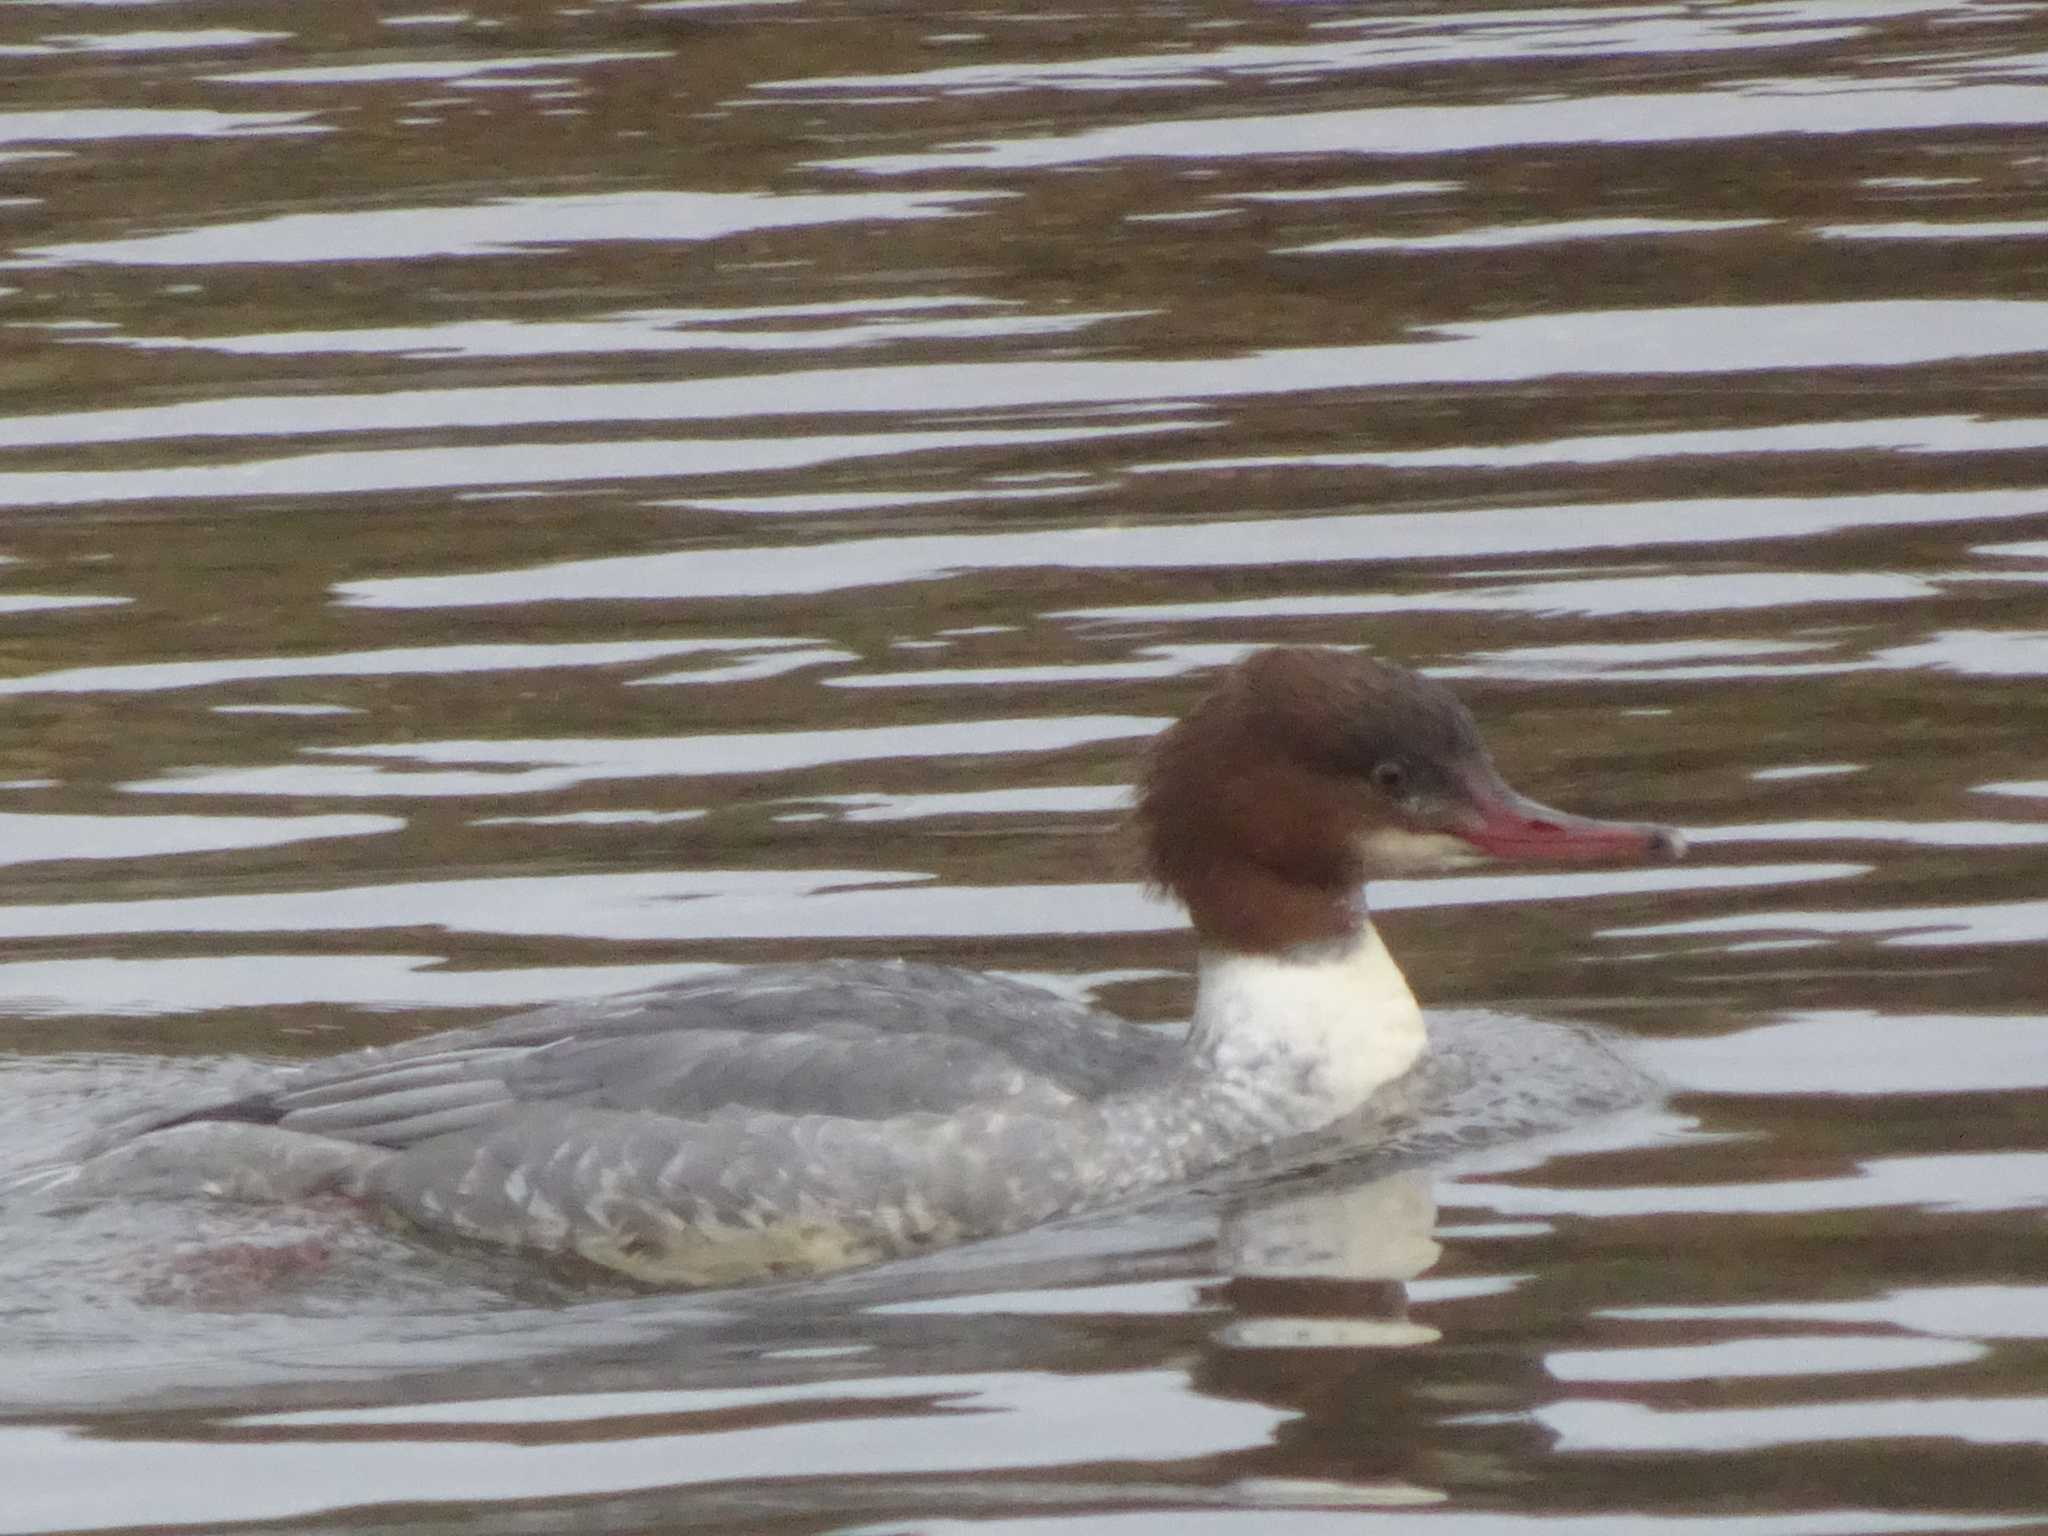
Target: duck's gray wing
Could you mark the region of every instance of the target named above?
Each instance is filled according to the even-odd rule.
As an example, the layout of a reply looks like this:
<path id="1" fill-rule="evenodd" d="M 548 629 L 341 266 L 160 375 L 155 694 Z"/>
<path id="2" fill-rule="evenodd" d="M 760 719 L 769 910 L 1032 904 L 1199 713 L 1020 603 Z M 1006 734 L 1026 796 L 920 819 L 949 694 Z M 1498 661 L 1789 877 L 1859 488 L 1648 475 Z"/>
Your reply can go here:
<path id="1" fill-rule="evenodd" d="M 754 967 L 596 1004 L 571 1004 L 313 1064 L 234 1101 L 189 1107 L 119 1127 L 101 1142 L 197 1121 L 242 1122 L 393 1149 L 478 1129 L 525 1105 L 640 1112 L 696 1120 L 726 1109 L 864 1119 L 955 1113 L 974 1105 L 1056 1107 L 1101 1096 L 1172 1064 L 1171 1043 L 1018 982 L 948 967 L 836 961 L 826 965 Z"/>

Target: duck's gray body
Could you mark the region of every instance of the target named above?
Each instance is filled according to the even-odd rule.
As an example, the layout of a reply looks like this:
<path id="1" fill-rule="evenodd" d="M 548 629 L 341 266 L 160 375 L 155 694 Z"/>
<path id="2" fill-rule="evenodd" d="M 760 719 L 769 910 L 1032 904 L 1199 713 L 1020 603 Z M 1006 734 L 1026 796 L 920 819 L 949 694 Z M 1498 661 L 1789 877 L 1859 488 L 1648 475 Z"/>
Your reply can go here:
<path id="1" fill-rule="evenodd" d="M 1015 1228 L 1205 1169 L 1298 1127 L 1290 1104 L 1189 1068 L 1182 1045 L 1015 981 L 940 966 L 840 961 L 754 968 L 597 1004 L 576 1003 L 307 1066 L 233 1101 L 170 1107 L 109 1127 L 70 1182 L 81 1194 L 168 1188 L 259 1198 L 295 1198 L 329 1189 L 355 1195 L 432 1231 L 584 1258 L 652 1282 L 700 1284 L 834 1268 Z"/>

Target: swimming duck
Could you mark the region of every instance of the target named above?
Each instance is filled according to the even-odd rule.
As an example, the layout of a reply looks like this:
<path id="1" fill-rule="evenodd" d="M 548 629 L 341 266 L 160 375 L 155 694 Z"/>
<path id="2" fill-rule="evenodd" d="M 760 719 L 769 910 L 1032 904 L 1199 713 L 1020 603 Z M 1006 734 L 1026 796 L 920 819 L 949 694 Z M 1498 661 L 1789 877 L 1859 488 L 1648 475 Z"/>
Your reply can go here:
<path id="1" fill-rule="evenodd" d="M 64 1179 L 71 1193 L 180 1192 L 278 1200 L 339 1191 L 431 1233 L 584 1259 L 652 1284 L 709 1285 L 843 1267 L 1017 1229 L 1199 1174 L 1349 1115 L 1413 1067 L 1426 1049 L 1423 1013 L 1368 914 L 1365 883 L 1503 859 L 1571 862 L 1682 857 L 1684 840 L 1670 828 L 1572 817 L 1520 797 L 1496 773 L 1469 713 L 1446 687 L 1416 672 L 1344 650 L 1284 647 L 1250 655 L 1151 747 L 1135 812 L 1152 881 L 1186 907 L 1200 948 L 1192 1025 L 1178 1042 L 1014 980 L 941 965 L 846 960 L 755 966 L 606 1001 L 568 1004 L 281 1071 L 269 1085 L 224 1102 L 159 1108 L 110 1127 Z"/>

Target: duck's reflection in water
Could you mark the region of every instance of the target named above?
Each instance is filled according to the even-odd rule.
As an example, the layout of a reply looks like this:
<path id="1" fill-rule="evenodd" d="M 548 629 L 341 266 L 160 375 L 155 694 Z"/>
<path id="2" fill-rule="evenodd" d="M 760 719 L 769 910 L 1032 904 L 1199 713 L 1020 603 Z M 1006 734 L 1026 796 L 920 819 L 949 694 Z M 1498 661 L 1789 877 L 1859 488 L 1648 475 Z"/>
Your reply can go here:
<path id="1" fill-rule="evenodd" d="M 1219 1268 L 1227 1274 L 1212 1294 L 1229 1308 L 1197 1377 L 1202 1390 L 1298 1410 L 1271 1453 L 1255 1457 L 1230 1489 L 1240 1501 L 1281 1505 L 1407 1505 L 1439 1502 L 1445 1495 L 1416 1478 L 1412 1448 L 1414 1370 L 1408 1360 L 1443 1338 L 1439 1330 L 1409 1316 L 1409 1283 L 1435 1266 L 1443 1251 L 1432 1235 L 1436 1217 L 1433 1179 L 1427 1169 L 1409 1168 L 1370 1181 L 1341 1184 L 1329 1179 L 1274 1197 L 1247 1199 L 1226 1213 L 1218 1241 Z M 1267 1461 L 1284 1476 L 1258 1471 Z"/>
<path id="2" fill-rule="evenodd" d="M 1322 1189 L 1263 1204 L 1249 1205 L 1227 1214 L 1219 1241 L 1219 1264 L 1230 1276 L 1220 1291 L 1236 1314 L 1218 1333 L 1218 1341 L 1234 1350 L 1395 1349 L 1436 1342 L 1441 1332 L 1407 1317 L 1407 1281 L 1427 1272 L 1442 1254 L 1431 1235 L 1436 1213 L 1431 1176 L 1426 1170 L 1410 1169 L 1352 1188 Z"/>

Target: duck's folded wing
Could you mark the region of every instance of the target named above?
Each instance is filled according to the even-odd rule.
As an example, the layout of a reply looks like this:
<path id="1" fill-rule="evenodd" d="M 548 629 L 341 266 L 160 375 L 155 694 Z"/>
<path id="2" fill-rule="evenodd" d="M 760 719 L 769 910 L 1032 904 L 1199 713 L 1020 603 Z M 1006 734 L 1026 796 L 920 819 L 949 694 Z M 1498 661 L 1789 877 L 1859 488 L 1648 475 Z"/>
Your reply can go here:
<path id="1" fill-rule="evenodd" d="M 1001 1105 L 1048 1110 L 1111 1090 L 1173 1060 L 1172 1045 L 1018 983 L 940 967 L 844 962 L 822 967 L 763 967 L 603 1003 L 552 1008 L 391 1048 L 361 1051 L 295 1070 L 262 1089 L 231 1101 L 185 1106 L 124 1122 L 96 1140 L 99 1147 L 154 1129 L 199 1121 L 243 1122 L 393 1149 L 483 1127 L 515 1107 L 552 1105 L 700 1118 L 724 1109 L 873 1119 Z"/>
<path id="2" fill-rule="evenodd" d="M 989 1046 L 940 1036 L 864 1036 L 846 1031 L 764 1035 L 708 1029 L 649 1036 L 573 1037 L 536 1048 L 472 1047 L 433 1057 L 372 1065 L 347 1076 L 288 1086 L 245 1100 L 214 1117 L 253 1120 L 293 1131 L 396 1148 L 483 1125 L 515 1108 L 545 1106 L 634 1111 L 696 1121 L 725 1109 L 877 1119 L 919 1113 L 945 1114 L 973 1104 L 1016 1102 L 1051 1108 L 1073 1097 Z"/>

